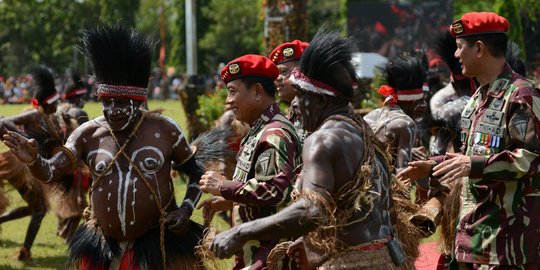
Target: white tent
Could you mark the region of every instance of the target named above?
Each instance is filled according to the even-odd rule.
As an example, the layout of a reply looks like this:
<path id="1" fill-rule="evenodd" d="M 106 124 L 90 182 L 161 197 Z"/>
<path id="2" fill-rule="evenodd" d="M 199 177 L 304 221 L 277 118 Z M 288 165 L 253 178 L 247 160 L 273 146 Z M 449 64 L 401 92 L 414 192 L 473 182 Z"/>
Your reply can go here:
<path id="1" fill-rule="evenodd" d="M 387 58 L 384 57 L 376 53 L 368 52 L 361 52 L 359 53 L 354 53 L 352 58 L 355 68 L 357 75 L 361 78 L 373 78 L 375 74 L 375 69 L 383 65 L 387 62 Z"/>

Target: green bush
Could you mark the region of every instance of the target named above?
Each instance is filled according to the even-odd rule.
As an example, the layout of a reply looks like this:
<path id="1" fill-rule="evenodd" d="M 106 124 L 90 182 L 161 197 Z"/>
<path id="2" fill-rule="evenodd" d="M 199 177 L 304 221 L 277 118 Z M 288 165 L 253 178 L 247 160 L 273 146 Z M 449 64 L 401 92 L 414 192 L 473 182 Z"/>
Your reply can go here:
<path id="1" fill-rule="evenodd" d="M 196 110 L 196 114 L 200 121 L 205 127 L 207 129 L 213 128 L 215 121 L 219 119 L 224 112 L 225 102 L 227 95 L 227 90 L 223 88 L 208 94 L 199 96 L 198 99 L 199 108 Z"/>

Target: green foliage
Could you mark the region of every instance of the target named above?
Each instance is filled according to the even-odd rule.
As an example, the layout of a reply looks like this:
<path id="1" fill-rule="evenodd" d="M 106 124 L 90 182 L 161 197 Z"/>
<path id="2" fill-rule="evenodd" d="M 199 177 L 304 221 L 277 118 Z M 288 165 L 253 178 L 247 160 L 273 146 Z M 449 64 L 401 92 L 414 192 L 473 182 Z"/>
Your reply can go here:
<path id="1" fill-rule="evenodd" d="M 136 13 L 139 8 L 140 0 L 116 0 L 112 1 L 108 0 L 98 0 L 100 8 L 100 16 L 99 21 L 103 23 L 109 23 L 114 22 L 120 19 L 128 25 L 135 26 L 135 17 Z"/>
<path id="2" fill-rule="evenodd" d="M 257 54 L 261 51 L 259 45 L 262 41 L 262 24 L 259 18 L 261 6 L 260 0 L 255 1 L 251 0 L 210 0 L 206 6 L 201 6 L 201 12 L 203 17 L 208 18 L 209 24 L 207 29 L 199 43 L 200 49 L 206 52 L 204 59 L 199 59 L 209 70 L 214 69 L 221 62 L 227 62 L 242 55 L 250 53 Z"/>
<path id="3" fill-rule="evenodd" d="M 319 0 L 308 1 L 307 11 L 308 9 L 308 35 L 310 38 L 313 37 L 319 28 L 324 25 L 327 25 L 335 27 L 341 27 L 343 32 L 346 33 L 347 20 L 346 16 L 347 4 L 347 0 L 329 1 Z"/>
<path id="4" fill-rule="evenodd" d="M 223 115 L 225 102 L 227 95 L 227 89 L 219 89 L 209 94 L 198 96 L 198 101 L 199 107 L 196 111 L 196 115 L 198 116 L 200 122 L 204 125 L 205 129 L 209 129 L 215 127 L 215 121 L 219 119 Z"/>
<path id="5" fill-rule="evenodd" d="M 19 74 L 26 71 L 31 67 L 37 64 L 44 64 L 58 71 L 62 71 L 69 66 L 77 56 L 74 46 L 78 40 L 79 30 L 82 26 L 92 24 L 97 21 L 96 6 L 92 1 L 66 1 L 60 0 L 38 1 L 24 1 L 6 0 L 0 2 L 0 45 L 0 72 L 6 74 Z"/>

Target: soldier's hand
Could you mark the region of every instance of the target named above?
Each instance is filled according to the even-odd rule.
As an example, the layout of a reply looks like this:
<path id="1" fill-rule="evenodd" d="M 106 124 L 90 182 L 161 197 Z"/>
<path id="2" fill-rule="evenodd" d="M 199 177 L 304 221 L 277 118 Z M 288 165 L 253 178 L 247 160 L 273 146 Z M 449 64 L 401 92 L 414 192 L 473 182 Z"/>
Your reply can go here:
<path id="1" fill-rule="evenodd" d="M 401 171 L 396 175 L 396 178 L 403 183 L 408 184 L 416 181 L 430 176 L 431 170 L 433 165 L 433 161 L 425 160 L 421 161 L 415 161 L 409 162 L 409 166 Z"/>
<path id="2" fill-rule="evenodd" d="M 436 177 L 441 176 L 439 181 L 442 183 L 449 183 L 458 179 L 465 176 L 469 176 L 471 169 L 471 157 L 466 155 L 453 153 L 446 153 L 446 156 L 450 158 L 437 165 L 433 167 L 434 173 L 432 175 Z"/>
<path id="3" fill-rule="evenodd" d="M 239 234 L 239 230 L 242 225 L 239 225 L 234 227 L 215 236 L 215 237 L 211 244 L 210 249 L 220 259 L 229 258 L 242 249 L 246 241 L 242 239 Z"/>
<path id="4" fill-rule="evenodd" d="M 201 191 L 203 192 L 212 194 L 216 196 L 221 196 L 220 189 L 222 183 L 226 180 L 224 176 L 214 171 L 208 171 L 203 175 L 202 175 L 200 180 L 199 182 Z"/>
<path id="5" fill-rule="evenodd" d="M 3 135 L 4 143 L 19 160 L 25 163 L 30 163 L 36 160 L 38 153 L 38 142 L 34 139 L 28 139 L 19 134 L 15 132 L 10 131 Z"/>
<path id="6" fill-rule="evenodd" d="M 189 219 L 192 213 L 192 210 L 185 206 L 180 206 L 179 208 L 173 211 L 168 213 L 166 217 L 165 223 L 172 232 L 178 235 L 182 235 L 186 233 L 189 229 Z"/>

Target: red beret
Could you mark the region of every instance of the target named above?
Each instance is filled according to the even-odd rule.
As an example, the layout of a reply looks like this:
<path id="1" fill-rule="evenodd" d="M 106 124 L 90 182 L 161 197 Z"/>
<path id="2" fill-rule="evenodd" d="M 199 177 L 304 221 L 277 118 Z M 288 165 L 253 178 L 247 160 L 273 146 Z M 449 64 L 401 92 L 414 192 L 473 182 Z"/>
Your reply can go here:
<path id="1" fill-rule="evenodd" d="M 268 78 L 272 80 L 272 81 L 276 80 L 279 74 L 279 71 L 276 65 L 269 59 L 263 56 L 251 54 L 248 54 L 235 59 L 229 62 L 221 71 L 221 77 L 224 82 L 227 83 L 234 80 L 246 78 Z"/>
<path id="2" fill-rule="evenodd" d="M 294 40 L 294 41 L 281 44 L 277 47 L 270 53 L 269 58 L 277 65 L 286 62 L 300 59 L 304 51 L 309 44 L 309 43 L 298 40 Z"/>
<path id="3" fill-rule="evenodd" d="M 463 15 L 461 19 L 456 21 L 451 24 L 450 29 L 451 34 L 456 38 L 475 35 L 483 34 L 506 33 L 509 28 L 509 23 L 504 17 L 500 16 L 495 13 L 491 12 L 471 12 Z"/>

